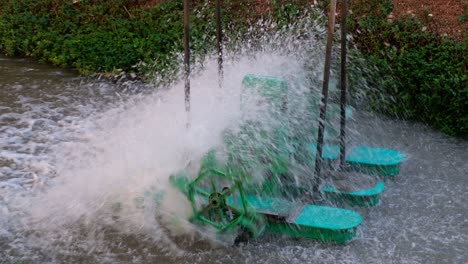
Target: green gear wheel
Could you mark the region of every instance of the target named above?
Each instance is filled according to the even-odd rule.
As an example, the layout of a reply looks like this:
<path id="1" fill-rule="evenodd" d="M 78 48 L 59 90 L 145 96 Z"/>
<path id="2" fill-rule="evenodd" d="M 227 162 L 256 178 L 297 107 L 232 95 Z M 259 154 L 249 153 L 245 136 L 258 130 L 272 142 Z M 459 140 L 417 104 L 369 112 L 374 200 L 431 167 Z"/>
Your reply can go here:
<path id="1" fill-rule="evenodd" d="M 198 177 L 190 182 L 185 176 L 171 176 L 171 182 L 185 193 L 192 207 L 193 213 L 191 221 L 200 225 L 210 226 L 214 228 L 220 233 L 225 233 L 230 232 L 236 234 L 241 230 L 244 237 L 246 233 L 255 238 L 264 230 L 265 226 L 262 215 L 256 213 L 249 205 L 246 198 L 243 186 L 242 181 L 246 177 L 242 170 L 227 166 L 221 166 L 217 160 L 213 151 L 210 151 L 203 159 Z"/>

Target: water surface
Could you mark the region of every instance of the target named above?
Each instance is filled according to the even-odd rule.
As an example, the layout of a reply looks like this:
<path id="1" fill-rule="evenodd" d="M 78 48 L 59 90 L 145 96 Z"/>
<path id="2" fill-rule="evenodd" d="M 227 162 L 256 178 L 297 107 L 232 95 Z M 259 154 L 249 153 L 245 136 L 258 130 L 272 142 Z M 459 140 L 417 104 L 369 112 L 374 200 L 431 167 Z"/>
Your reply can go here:
<path id="1" fill-rule="evenodd" d="M 257 240 L 239 247 L 218 245 L 190 232 L 175 232 L 162 221 L 158 208 L 140 213 L 127 212 L 121 220 L 117 220 L 104 211 L 108 203 L 115 199 L 133 200 L 132 196 L 150 188 L 165 189 L 164 176 L 169 169 L 184 162 L 181 146 L 190 146 L 194 153 L 202 152 L 209 147 L 205 142 L 215 143 L 216 133 L 237 117 L 220 109 L 216 98 L 208 98 L 213 92 L 207 88 L 194 91 L 194 113 L 191 119 L 194 133 L 189 134 L 181 132 L 187 121 L 183 108 L 182 85 L 175 86 L 173 91 L 161 97 L 155 92 L 141 97 L 135 83 L 113 83 L 79 77 L 74 71 L 59 69 L 27 60 L 0 57 L 0 263 L 466 263 L 468 259 L 468 142 L 446 136 L 422 124 L 390 119 L 357 110 L 349 128 L 350 147 L 361 144 L 396 149 L 406 154 L 408 159 L 402 166 L 400 175 L 385 182 L 386 189 L 378 206 L 371 208 L 353 208 L 362 214 L 363 220 L 357 239 L 345 245 L 331 245 L 314 241 L 266 234 Z M 234 88 L 245 73 L 256 67 L 230 65 L 234 72 L 226 77 Z M 194 87 L 218 87 L 214 75 L 194 80 Z M 186 203 L 180 196 L 176 196 L 169 206 L 175 208 Z M 237 100 L 236 93 L 232 92 L 230 99 Z M 226 104 L 226 109 L 235 109 L 234 105 Z"/>

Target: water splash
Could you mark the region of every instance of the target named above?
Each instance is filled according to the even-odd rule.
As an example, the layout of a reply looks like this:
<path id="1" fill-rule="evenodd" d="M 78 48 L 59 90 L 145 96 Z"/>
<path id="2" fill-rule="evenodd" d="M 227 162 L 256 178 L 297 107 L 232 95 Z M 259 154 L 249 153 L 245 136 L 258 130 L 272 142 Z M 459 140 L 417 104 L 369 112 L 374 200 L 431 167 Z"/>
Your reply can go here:
<path id="1" fill-rule="evenodd" d="M 240 119 L 240 83 L 245 74 L 276 75 L 288 80 L 291 90 L 292 110 L 290 122 L 302 126 L 315 120 L 301 99 L 319 91 L 322 65 L 323 44 L 319 34 L 318 38 L 310 36 L 301 40 L 287 35 L 265 37 L 259 42 L 253 41 L 227 55 L 224 89 L 218 88 L 216 67 L 212 58 L 202 65 L 192 81 L 192 111 L 189 116 L 184 112 L 183 85 L 176 82 L 170 89 L 134 94 L 126 91 L 138 88 L 132 83 L 118 87 L 104 82 L 92 83 L 66 75 L 65 85 L 44 80 L 30 85 L 18 84 L 19 80 L 13 80 L 2 87 L 2 98 L 15 98 L 1 108 L 0 161 L 0 261 L 18 261 L 63 263 L 70 262 L 107 262 L 112 263 L 173 262 L 188 263 L 215 262 L 221 259 L 231 262 L 278 262 L 304 263 L 313 259 L 325 263 L 379 263 L 384 259 L 400 263 L 463 262 L 468 235 L 466 231 L 466 187 L 463 183 L 466 169 L 466 142 L 455 141 L 419 125 L 358 114 L 350 129 L 353 143 L 391 147 L 411 154 L 411 164 L 404 164 L 399 180 L 388 182 L 380 207 L 369 209 L 356 209 L 366 218 L 359 236 L 353 243 L 340 247 L 325 245 L 312 241 L 296 241 L 265 235 L 258 242 L 238 248 L 216 247 L 197 238 L 198 230 L 185 220 L 191 212 L 184 197 L 168 185 L 167 177 L 192 161 L 196 171 L 196 161 L 210 149 L 222 144 L 221 132 L 228 127 L 235 127 Z M 295 174 L 307 174 L 306 168 L 300 168 Z"/>
<path id="2" fill-rule="evenodd" d="M 168 89 L 161 89 L 151 93 L 124 93 L 128 86 L 114 88 L 102 83 L 98 85 L 78 84 L 88 92 L 77 96 L 73 94 L 74 86 L 67 87 L 65 93 L 53 94 L 68 105 L 52 107 L 35 102 L 33 114 L 43 108 L 53 113 L 45 114 L 42 122 L 34 117 L 25 117 L 30 124 L 25 130 L 20 123 L 17 128 L 23 136 L 35 126 L 39 128 L 33 135 L 35 140 L 45 136 L 45 152 L 39 155 L 32 153 L 25 163 L 29 171 L 32 166 L 36 168 L 33 175 L 10 175 L 11 181 L 18 180 L 17 184 L 27 196 L 23 197 L 16 192 L 10 196 L 16 198 L 6 204 L 12 213 L 6 220 L 13 231 L 24 235 L 21 247 L 40 248 L 41 253 L 68 250 L 106 251 L 105 242 L 101 243 L 106 229 L 123 236 L 140 236 L 162 250 L 169 250 L 176 255 L 183 252 L 173 241 L 176 235 L 193 236 L 195 229 L 187 220 L 192 212 L 184 196 L 169 185 L 167 177 L 190 164 L 196 172 L 197 163 L 209 150 L 223 145 L 223 132 L 228 128 L 235 128 L 242 117 L 240 104 L 241 82 L 245 74 L 280 76 L 289 82 L 288 100 L 291 105 L 290 121 L 303 129 L 312 127 L 316 117 L 305 107 L 311 94 L 319 94 L 323 47 L 323 30 L 316 21 L 300 20 L 297 24 L 283 27 L 280 34 L 271 21 L 265 21 L 252 27 L 250 32 L 254 35 L 260 32 L 260 36 L 226 53 L 224 82 L 222 90 L 218 86 L 215 59 L 209 58 L 198 66 L 192 81 L 191 113 L 184 112 L 183 83 L 175 83 Z M 17 148 L 13 148 L 12 154 L 2 153 L 3 158 L 16 164 L 21 162 L 12 156 L 20 152 L 19 140 L 15 140 Z M 52 115 L 62 111 L 70 111 L 56 117 Z M 10 224 L 16 218 L 22 219 L 20 223 Z M 16 100 L 26 109 L 24 101 Z M 6 140 L 13 140 L 10 133 Z M 37 239 L 31 239 L 31 231 Z M 51 127 L 50 122 L 59 124 Z M 104 99 L 110 97 L 109 103 Z"/>
<path id="3" fill-rule="evenodd" d="M 196 164 L 211 148 L 222 146 L 222 137 L 224 129 L 237 126 L 240 116 L 240 94 L 242 78 L 248 73 L 284 76 L 301 73 L 302 62 L 291 56 L 266 52 L 227 61 L 224 88 L 219 90 L 215 63 L 208 62 L 200 73 L 192 79 L 192 108 L 190 114 L 184 111 L 183 84 L 177 83 L 170 89 L 149 94 L 129 96 L 123 100 L 119 100 L 104 108 L 97 108 L 90 104 L 76 106 L 83 112 L 76 117 L 68 117 L 70 121 L 62 124 L 63 128 L 55 130 L 44 121 L 44 131 L 39 132 L 51 137 L 44 143 L 48 146 L 47 155 L 39 155 L 35 161 L 37 168 L 34 188 L 21 184 L 29 194 L 24 199 L 19 197 L 9 204 L 10 208 L 20 208 L 24 222 L 15 226 L 21 233 L 34 232 L 40 239 L 36 240 L 28 238 L 27 244 L 34 248 L 40 245 L 48 251 L 63 247 L 59 245 L 66 239 L 71 245 L 80 239 L 83 231 L 97 241 L 103 228 L 117 229 L 120 234 L 131 235 L 140 235 L 160 245 L 162 249 L 170 249 L 174 252 L 181 252 L 173 242 L 171 237 L 178 234 L 191 234 L 194 230 L 187 220 L 192 212 L 185 198 L 168 184 L 168 177 L 191 162 Z M 13 159 L 6 153 L 2 153 L 7 160 Z M 90 249 L 99 245 L 91 242 Z M 39 124 L 40 120 L 33 120 L 33 124 Z"/>

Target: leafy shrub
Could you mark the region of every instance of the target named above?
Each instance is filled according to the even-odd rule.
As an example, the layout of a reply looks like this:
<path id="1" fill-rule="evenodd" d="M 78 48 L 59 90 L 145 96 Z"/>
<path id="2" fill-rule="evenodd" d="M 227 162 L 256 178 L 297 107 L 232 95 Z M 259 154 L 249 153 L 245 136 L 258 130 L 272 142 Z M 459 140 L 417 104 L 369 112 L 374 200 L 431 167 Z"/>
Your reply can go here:
<path id="1" fill-rule="evenodd" d="M 126 0 L 110 1 L 99 0 L 91 1 L 82 0 L 75 4 L 66 0 L 26 0 L 24 1 L 4 1 L 0 3 L 0 51 L 10 56 L 19 55 L 33 56 L 40 60 L 50 62 L 57 65 L 75 67 L 83 73 L 104 72 L 112 71 L 117 68 L 125 70 L 133 70 L 132 66 L 141 61 L 149 61 L 161 55 L 182 49 L 181 39 L 182 25 L 181 17 L 182 7 L 180 0 L 167 2 L 150 9 L 130 8 L 135 1 Z"/>
<path id="2" fill-rule="evenodd" d="M 183 50 L 182 0 L 169 0 L 150 8 L 138 8 L 142 0 L 82 0 L 75 3 L 70 0 L 26 0 L 20 1 L 0 0 L 0 52 L 10 55 L 31 56 L 60 66 L 75 67 L 82 73 L 109 72 L 121 69 L 127 72 L 135 71 L 140 76 L 144 76 L 146 71 L 165 71 L 173 73 L 177 66 L 177 53 Z M 377 70 L 369 81 L 379 88 L 379 93 L 368 93 L 372 109 L 388 114 L 426 122 L 446 133 L 468 138 L 468 87 L 466 58 L 468 54 L 466 45 L 439 38 L 421 30 L 421 24 L 413 19 L 399 19 L 391 22 L 386 20 L 393 7 L 391 0 L 351 0 L 349 26 L 359 49 Z M 265 11 L 259 11 L 254 0 L 223 0 L 223 25 L 232 45 L 249 37 L 249 29 L 254 21 L 267 18 L 277 25 L 276 29 L 281 30 L 300 15 L 303 9 L 310 7 L 310 0 L 270 0 Z M 215 36 L 214 15 L 214 1 L 196 0 L 192 20 L 192 48 L 197 59 L 214 51 Z M 323 0 L 318 5 L 325 8 L 329 1 Z"/>
<path id="3" fill-rule="evenodd" d="M 378 90 L 383 93 L 386 100 L 382 100 L 382 96 L 375 94 L 370 94 L 372 108 L 387 114 L 424 122 L 448 134 L 468 138 L 468 80 L 466 59 L 468 55 L 468 49 L 467 45 L 436 36 L 423 30 L 419 21 L 409 17 L 388 21 L 387 17 L 391 10 L 391 1 L 361 0 L 353 2 L 352 8 L 353 12 L 350 23 L 358 47 L 365 54 L 371 63 L 377 66 L 378 71 L 374 83 L 380 86 Z M 372 15 L 367 14 L 372 11 Z"/>
<path id="4" fill-rule="evenodd" d="M 118 68 L 127 72 L 142 70 L 159 70 L 169 67 L 175 67 L 176 54 L 183 51 L 183 0 L 164 1 L 152 7 L 139 8 L 143 1 L 137 0 L 83 0 L 79 1 L 63 0 L 31 0 L 15 1 L 1 0 L 0 5 L 0 52 L 10 56 L 30 56 L 56 65 L 74 67 L 84 74 L 99 72 L 111 72 Z M 204 56 L 213 52 L 215 45 L 215 26 L 214 9 L 215 1 L 194 1 L 191 28 L 191 47 L 195 59 L 202 60 Z M 228 36 L 235 44 L 237 39 L 241 42 L 252 22 L 261 18 L 254 8 L 257 1 L 251 0 L 224 0 L 223 5 L 223 25 Z M 285 18 L 295 8 L 290 5 L 287 10 L 281 11 Z M 151 67 L 133 67 L 137 64 L 151 65 Z M 278 22 L 282 19 L 282 15 L 275 17 Z M 144 72 L 135 72 L 140 76 L 144 76 Z M 297 0 L 295 2 L 307 2 L 303 0 Z"/>

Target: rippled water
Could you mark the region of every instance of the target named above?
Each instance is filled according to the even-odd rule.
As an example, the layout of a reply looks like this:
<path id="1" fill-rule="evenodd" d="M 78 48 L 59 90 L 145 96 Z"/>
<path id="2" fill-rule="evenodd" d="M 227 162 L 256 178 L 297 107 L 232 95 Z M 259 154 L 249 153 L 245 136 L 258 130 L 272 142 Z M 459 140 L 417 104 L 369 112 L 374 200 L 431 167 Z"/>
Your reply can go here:
<path id="1" fill-rule="evenodd" d="M 421 124 L 389 119 L 357 111 L 349 129 L 353 145 L 362 144 L 396 149 L 405 153 L 409 158 L 403 165 L 399 176 L 386 182 L 386 188 L 377 207 L 363 209 L 353 208 L 362 214 L 364 220 L 354 241 L 345 245 L 331 245 L 304 239 L 298 239 L 266 234 L 257 240 L 239 247 L 216 244 L 190 229 L 190 225 L 173 225 L 175 214 L 187 213 L 185 198 L 170 190 L 166 178 L 174 169 L 184 166 L 187 160 L 199 156 L 220 141 L 219 132 L 238 121 L 239 84 L 245 73 L 279 74 L 278 69 L 298 70 L 299 65 L 288 62 L 288 58 L 260 56 L 257 61 L 240 61 L 227 62 L 225 90 L 218 89 L 214 66 L 192 81 L 193 99 L 190 131 L 186 129 L 187 116 L 184 111 L 182 84 L 176 84 L 168 91 L 140 93 L 152 88 L 129 82 L 112 83 L 81 78 L 75 72 L 54 68 L 23 59 L 0 58 L 0 263 L 466 263 L 468 259 L 468 145 L 466 141 L 450 138 Z M 165 202 L 159 207 L 153 204 L 142 210 L 132 207 L 134 199 L 148 190 L 165 193 Z M 129 206 L 117 218 L 106 210 L 117 201 Z"/>

